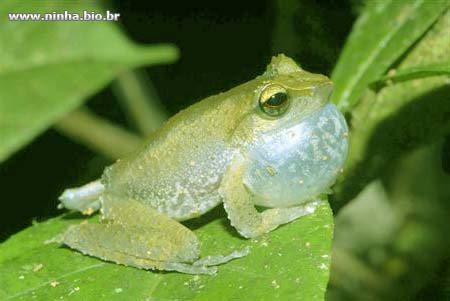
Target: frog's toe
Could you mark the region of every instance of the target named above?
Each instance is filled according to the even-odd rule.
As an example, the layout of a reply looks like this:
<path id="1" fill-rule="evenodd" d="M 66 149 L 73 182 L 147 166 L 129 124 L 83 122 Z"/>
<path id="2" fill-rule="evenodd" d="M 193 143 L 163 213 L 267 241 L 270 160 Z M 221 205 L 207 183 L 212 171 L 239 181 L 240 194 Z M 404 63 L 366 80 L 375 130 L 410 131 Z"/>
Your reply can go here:
<path id="1" fill-rule="evenodd" d="M 236 250 L 229 254 L 224 256 L 225 255 L 221 255 L 207 256 L 203 257 L 193 263 L 194 266 L 214 266 L 222 264 L 232 260 L 235 259 L 247 256 L 250 252 L 250 248 L 248 246 L 240 250 Z"/>
<path id="2" fill-rule="evenodd" d="M 183 263 L 173 262 L 167 262 L 162 269 L 168 271 L 175 271 L 188 274 L 192 274 L 197 275 L 195 274 L 215 275 L 217 272 L 217 267 L 213 266 L 212 267 L 204 265 L 195 265 Z"/>

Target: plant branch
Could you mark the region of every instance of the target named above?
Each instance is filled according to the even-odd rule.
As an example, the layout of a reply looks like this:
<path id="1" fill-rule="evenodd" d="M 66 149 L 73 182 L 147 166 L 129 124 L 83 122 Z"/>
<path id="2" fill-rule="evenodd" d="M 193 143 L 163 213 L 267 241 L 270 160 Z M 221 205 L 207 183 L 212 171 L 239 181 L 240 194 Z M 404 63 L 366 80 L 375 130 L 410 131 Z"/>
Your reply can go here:
<path id="1" fill-rule="evenodd" d="M 139 131 L 145 136 L 147 136 L 159 128 L 164 121 L 168 118 L 168 114 L 164 108 L 150 80 L 146 78 L 145 74 L 143 72 L 133 71 L 125 71 L 119 75 L 113 86 L 113 90 L 119 100 L 122 104 L 128 115 L 131 117 Z"/>
<path id="2" fill-rule="evenodd" d="M 81 108 L 70 113 L 65 116 L 54 126 L 57 131 L 86 146 L 94 151 L 102 154 L 112 159 L 118 159 L 134 151 L 141 143 L 141 139 L 137 136 L 92 113 L 86 108 Z"/>

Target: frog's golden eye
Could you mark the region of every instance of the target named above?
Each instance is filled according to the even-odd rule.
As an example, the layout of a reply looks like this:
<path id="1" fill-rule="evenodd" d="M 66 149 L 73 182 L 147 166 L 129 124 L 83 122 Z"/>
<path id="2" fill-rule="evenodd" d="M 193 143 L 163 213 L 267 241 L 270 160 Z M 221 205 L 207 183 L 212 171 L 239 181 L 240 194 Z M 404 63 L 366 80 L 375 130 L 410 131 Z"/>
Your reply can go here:
<path id="1" fill-rule="evenodd" d="M 259 99 L 259 105 L 262 111 L 268 115 L 274 117 L 279 116 L 286 112 L 289 106 L 289 97 L 285 88 L 279 85 L 274 84 L 264 87 L 260 94 Z"/>

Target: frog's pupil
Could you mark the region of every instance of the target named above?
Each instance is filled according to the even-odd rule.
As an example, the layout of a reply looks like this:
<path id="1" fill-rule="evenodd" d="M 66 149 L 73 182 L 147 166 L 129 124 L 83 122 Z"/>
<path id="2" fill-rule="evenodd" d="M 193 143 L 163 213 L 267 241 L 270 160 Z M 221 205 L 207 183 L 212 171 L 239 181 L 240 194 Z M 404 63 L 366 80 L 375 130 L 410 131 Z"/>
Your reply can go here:
<path id="1" fill-rule="evenodd" d="M 264 103 L 267 105 L 273 107 L 277 107 L 283 104 L 287 101 L 287 94 L 282 92 L 278 92 L 269 97 L 269 99 Z"/>

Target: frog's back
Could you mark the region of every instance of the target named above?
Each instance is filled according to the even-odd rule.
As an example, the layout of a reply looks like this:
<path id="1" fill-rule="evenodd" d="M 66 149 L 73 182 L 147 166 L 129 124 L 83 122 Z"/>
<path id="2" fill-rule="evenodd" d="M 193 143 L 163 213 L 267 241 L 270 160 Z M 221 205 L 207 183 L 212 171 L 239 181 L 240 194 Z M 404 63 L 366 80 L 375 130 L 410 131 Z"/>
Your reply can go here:
<path id="1" fill-rule="evenodd" d="M 108 193 L 113 193 L 136 199 L 153 207 L 177 220 L 183 220 L 198 216 L 216 206 L 221 201 L 217 191 L 222 176 L 235 151 L 230 145 L 229 140 L 240 119 L 234 116 L 243 116 L 243 108 L 235 103 L 244 101 L 246 93 L 254 88 L 251 82 L 238 87 L 242 93 L 232 93 L 235 89 L 208 98 L 191 106 L 175 115 L 150 138 L 151 142 L 133 155 L 126 159 L 117 162 L 106 170 L 102 180 L 106 187 Z"/>

